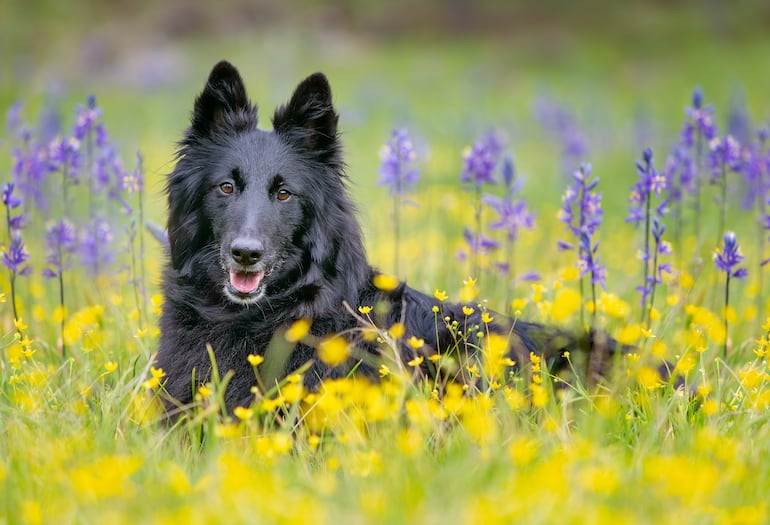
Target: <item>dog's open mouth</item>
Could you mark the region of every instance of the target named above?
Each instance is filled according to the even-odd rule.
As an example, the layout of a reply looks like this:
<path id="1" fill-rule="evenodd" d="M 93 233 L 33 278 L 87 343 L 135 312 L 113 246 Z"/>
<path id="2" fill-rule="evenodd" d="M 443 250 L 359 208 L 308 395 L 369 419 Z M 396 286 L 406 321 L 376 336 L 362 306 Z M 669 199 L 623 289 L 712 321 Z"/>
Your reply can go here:
<path id="1" fill-rule="evenodd" d="M 229 274 L 230 284 L 235 291 L 244 295 L 248 295 L 257 291 L 264 278 L 269 272 L 264 270 L 256 272 L 230 270 Z"/>

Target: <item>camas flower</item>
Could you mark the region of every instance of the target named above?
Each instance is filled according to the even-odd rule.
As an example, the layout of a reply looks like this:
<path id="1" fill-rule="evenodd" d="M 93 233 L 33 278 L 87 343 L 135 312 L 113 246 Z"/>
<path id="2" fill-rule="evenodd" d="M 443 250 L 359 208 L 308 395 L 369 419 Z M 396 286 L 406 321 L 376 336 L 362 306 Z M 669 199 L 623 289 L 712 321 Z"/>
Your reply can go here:
<path id="1" fill-rule="evenodd" d="M 65 220 L 60 220 L 49 227 L 47 231 L 46 238 L 48 253 L 46 260 L 49 267 L 44 269 L 42 273 L 43 277 L 48 278 L 54 278 L 60 276 L 68 266 L 67 255 L 74 251 L 75 247 L 75 232 L 73 226 Z"/>
<path id="2" fill-rule="evenodd" d="M 712 181 L 721 178 L 726 170 L 737 172 L 741 170 L 741 148 L 738 142 L 732 136 L 728 135 L 722 138 L 715 137 L 709 141 L 708 166 L 711 172 Z"/>
<path id="3" fill-rule="evenodd" d="M 28 275 L 32 269 L 25 264 L 29 259 L 29 255 L 24 244 L 21 234 L 17 231 L 12 231 L 10 243 L 3 253 L 2 261 L 4 265 L 16 274 L 23 275 Z"/>
<path id="4" fill-rule="evenodd" d="M 714 261 L 717 268 L 725 273 L 729 276 L 741 279 L 745 278 L 748 274 L 747 268 L 736 268 L 744 259 L 737 241 L 735 233 L 730 231 L 724 234 L 724 244 L 715 250 L 714 255 Z"/>
<path id="5" fill-rule="evenodd" d="M 495 230 L 501 229 L 505 231 L 509 240 L 514 241 L 517 239 L 519 231 L 524 228 L 529 229 L 533 228 L 534 224 L 534 216 L 528 211 L 526 203 L 523 199 L 514 201 L 489 195 L 484 196 L 484 202 L 494 209 L 498 214 L 498 219 L 489 225 L 490 229 Z"/>
<path id="6" fill-rule="evenodd" d="M 473 146 L 466 149 L 463 155 L 465 165 L 461 175 L 461 181 L 465 183 L 471 183 L 476 186 L 480 186 L 485 183 L 490 184 L 495 184 L 494 171 L 499 161 L 502 150 L 502 144 L 498 137 L 493 133 L 488 133 L 476 142 Z"/>
<path id="7" fill-rule="evenodd" d="M 83 265 L 92 275 L 96 275 L 103 271 L 105 266 L 111 263 L 114 259 L 114 254 L 112 250 L 113 237 L 112 230 L 108 222 L 102 218 L 97 217 L 89 224 L 85 226 L 81 232 L 81 241 L 79 247 L 80 258 Z"/>
<path id="8" fill-rule="evenodd" d="M 643 151 L 643 158 L 641 162 L 637 161 L 636 165 L 639 181 L 632 187 L 629 199 L 629 214 L 626 219 L 626 222 L 632 222 L 638 227 L 640 223 L 646 219 L 646 208 L 648 204 L 648 200 L 654 195 L 660 197 L 667 185 L 667 177 L 655 169 L 652 162 L 653 156 L 652 149 L 648 148 Z M 655 211 L 658 216 L 662 217 L 666 210 L 667 200 L 663 200 L 656 208 Z"/>
<path id="9" fill-rule="evenodd" d="M 418 171 L 413 165 L 416 159 L 415 149 L 406 129 L 393 130 L 391 138 L 382 148 L 380 152 L 381 163 L 379 171 L 380 177 L 378 185 L 388 186 L 392 195 L 402 195 L 409 192 L 418 180 Z"/>
<path id="10" fill-rule="evenodd" d="M 569 186 L 562 197 L 562 206 L 558 215 L 559 220 L 565 223 L 577 242 L 579 259 L 578 264 L 582 276 L 591 273 L 591 280 L 593 284 L 599 283 L 604 288 L 606 275 L 606 267 L 599 264 L 599 259 L 597 254 L 599 243 L 593 241 L 593 236 L 597 232 L 602 220 L 603 214 L 601 204 L 602 194 L 594 191 L 599 181 L 598 177 L 591 178 L 591 164 L 583 164 L 573 175 L 573 184 Z M 559 240 L 556 246 L 561 250 L 575 249 L 575 245 L 571 242 Z M 576 208 L 577 213 L 572 209 Z"/>
<path id="11" fill-rule="evenodd" d="M 14 183 L 4 183 L 2 187 L 2 203 L 7 208 L 6 213 L 9 231 L 17 231 L 22 229 L 26 222 L 26 214 L 13 212 L 22 204 L 22 200 L 14 191 L 15 187 Z"/>

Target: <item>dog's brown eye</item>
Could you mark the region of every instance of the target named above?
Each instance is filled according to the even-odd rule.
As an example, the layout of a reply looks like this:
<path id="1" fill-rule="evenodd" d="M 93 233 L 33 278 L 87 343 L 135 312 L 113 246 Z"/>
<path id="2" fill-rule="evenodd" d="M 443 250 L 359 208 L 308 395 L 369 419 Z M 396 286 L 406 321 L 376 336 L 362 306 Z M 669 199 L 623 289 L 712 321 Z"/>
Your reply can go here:
<path id="1" fill-rule="evenodd" d="M 234 187 L 232 183 L 228 182 L 225 182 L 219 185 L 219 187 L 220 191 L 225 194 L 232 194 L 234 190 Z"/>
<path id="2" fill-rule="evenodd" d="M 284 189 L 279 189 L 276 195 L 277 200 L 281 201 L 285 201 L 291 196 L 290 192 Z"/>

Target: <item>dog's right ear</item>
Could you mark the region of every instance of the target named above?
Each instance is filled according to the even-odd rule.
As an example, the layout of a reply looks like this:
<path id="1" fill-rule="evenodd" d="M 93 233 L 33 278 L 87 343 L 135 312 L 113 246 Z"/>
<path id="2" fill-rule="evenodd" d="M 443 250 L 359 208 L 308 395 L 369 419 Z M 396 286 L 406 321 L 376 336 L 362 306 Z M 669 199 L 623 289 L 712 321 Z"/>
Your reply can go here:
<path id="1" fill-rule="evenodd" d="M 232 64 L 223 60 L 216 64 L 212 70 L 203 91 L 196 99 L 188 138 L 203 137 L 209 137 L 215 133 L 221 131 L 241 132 L 256 128 L 257 122 L 257 109 L 248 99 L 244 84 L 238 71 Z"/>

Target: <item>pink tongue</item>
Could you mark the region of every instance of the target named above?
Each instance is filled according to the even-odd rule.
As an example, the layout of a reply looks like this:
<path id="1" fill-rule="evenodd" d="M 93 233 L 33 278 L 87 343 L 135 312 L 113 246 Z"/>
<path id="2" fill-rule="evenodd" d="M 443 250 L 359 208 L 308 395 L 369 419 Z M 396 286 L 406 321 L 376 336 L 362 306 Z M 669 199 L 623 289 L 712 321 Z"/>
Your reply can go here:
<path id="1" fill-rule="evenodd" d="M 246 294 L 251 293 L 257 289 L 264 276 L 264 272 L 242 272 L 230 271 L 230 280 L 232 285 L 238 292 Z"/>

